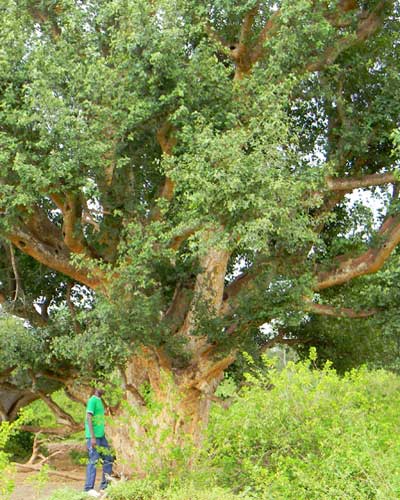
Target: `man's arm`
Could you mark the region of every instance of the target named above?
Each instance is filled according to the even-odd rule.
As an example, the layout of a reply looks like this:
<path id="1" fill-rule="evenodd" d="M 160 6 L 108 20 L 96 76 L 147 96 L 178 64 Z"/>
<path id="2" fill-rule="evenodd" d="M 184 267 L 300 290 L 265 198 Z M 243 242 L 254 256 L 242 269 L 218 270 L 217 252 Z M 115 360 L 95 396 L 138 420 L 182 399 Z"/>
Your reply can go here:
<path id="1" fill-rule="evenodd" d="M 89 430 L 91 437 L 91 446 L 94 447 L 96 446 L 96 439 L 94 434 L 93 425 L 92 419 L 93 417 L 92 413 L 88 412 L 87 413 L 87 419 Z"/>

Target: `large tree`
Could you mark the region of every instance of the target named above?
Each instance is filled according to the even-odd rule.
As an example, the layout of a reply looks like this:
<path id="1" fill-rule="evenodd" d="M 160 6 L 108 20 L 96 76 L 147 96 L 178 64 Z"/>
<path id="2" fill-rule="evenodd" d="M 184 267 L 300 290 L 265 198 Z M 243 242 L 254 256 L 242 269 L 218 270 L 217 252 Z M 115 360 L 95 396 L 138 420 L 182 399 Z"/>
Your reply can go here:
<path id="1" fill-rule="evenodd" d="M 378 316 L 392 322 L 398 287 L 387 271 L 386 262 L 396 269 L 396 248 L 400 240 L 397 133 L 400 105 L 399 4 L 389 0 L 204 1 L 192 0 L 3 0 L 0 10 L 0 228 L 3 247 L 1 270 L 2 302 L 30 322 L 32 335 L 41 343 L 41 360 L 30 372 L 35 388 L 42 378 L 72 385 L 79 374 L 118 369 L 136 433 L 162 441 L 168 428 L 168 441 L 180 440 L 187 433 L 198 439 L 217 385 L 242 348 L 264 349 L 275 343 L 307 343 L 318 316 L 369 321 Z M 152 418 L 160 425 L 158 434 L 146 433 L 146 404 L 163 402 Z M 129 425 L 113 428 L 117 449 Z M 2 380 L 8 380 L 16 364 L 4 362 Z M 124 445 L 120 447 L 138 461 L 138 453 Z M 368 208 L 371 199 L 377 200 L 375 212 Z M 259 330 L 264 323 L 272 325 L 266 333 Z M 354 191 L 365 193 L 355 202 Z M 127 412 L 124 404 L 116 412 Z"/>

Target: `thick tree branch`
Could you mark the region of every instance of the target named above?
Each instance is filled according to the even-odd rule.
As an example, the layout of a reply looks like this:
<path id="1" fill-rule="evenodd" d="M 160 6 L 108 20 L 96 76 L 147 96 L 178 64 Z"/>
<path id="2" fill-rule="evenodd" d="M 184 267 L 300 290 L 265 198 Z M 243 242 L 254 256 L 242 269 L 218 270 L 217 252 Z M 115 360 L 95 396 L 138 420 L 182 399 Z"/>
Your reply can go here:
<path id="1" fill-rule="evenodd" d="M 228 250 L 212 248 L 209 248 L 205 254 L 200 260 L 200 265 L 202 270 L 197 276 L 194 291 L 192 304 L 186 317 L 182 327 L 182 331 L 190 334 L 195 325 L 195 314 L 196 302 L 198 301 L 209 308 L 215 313 L 219 313 L 222 305 L 224 292 L 224 281 L 230 253 Z"/>
<path id="2" fill-rule="evenodd" d="M 24 395 L 16 401 L 8 411 L 8 418 L 11 422 L 17 418 L 18 413 L 21 408 L 23 408 L 34 401 L 38 399 L 37 395 L 30 392 L 31 391 L 26 391 Z"/>
<path id="3" fill-rule="evenodd" d="M 17 367 L 18 366 L 14 365 L 0 372 L 0 383 L 8 379 L 8 378 L 11 374 Z"/>
<path id="4" fill-rule="evenodd" d="M 345 283 L 356 277 L 377 272 L 385 263 L 393 251 L 400 242 L 400 215 L 389 217 L 382 226 L 378 234 L 380 241 L 376 248 L 371 248 L 359 257 L 343 260 L 344 256 L 340 258 L 341 261 L 337 268 L 332 271 L 319 273 L 317 282 L 314 288 L 316 292 L 327 288 Z"/>
<path id="5" fill-rule="evenodd" d="M 227 315 L 231 311 L 233 302 L 234 300 L 243 289 L 249 286 L 251 282 L 255 279 L 256 275 L 251 269 L 242 273 L 233 280 L 230 284 L 225 287 L 223 298 L 223 304 L 221 308 L 221 315 Z"/>
<path id="6" fill-rule="evenodd" d="M 185 241 L 191 236 L 196 233 L 197 230 L 200 229 L 200 226 L 192 226 L 185 229 L 178 235 L 173 238 L 170 243 L 170 248 L 177 251 L 184 241 Z"/>
<path id="7" fill-rule="evenodd" d="M 250 36 L 251 38 L 252 27 L 253 29 L 254 20 L 258 12 L 259 6 L 258 1 L 256 4 L 245 16 L 242 23 L 239 41 L 238 53 L 244 52 L 248 44 Z"/>
<path id="8" fill-rule="evenodd" d="M 64 391 L 67 396 L 71 401 L 81 404 L 85 406 L 86 404 L 86 399 L 82 397 L 79 397 L 71 392 L 70 391 L 68 387 L 64 387 Z"/>
<path id="9" fill-rule="evenodd" d="M 362 310 L 358 311 L 351 308 L 336 307 L 331 305 L 321 304 L 314 303 L 310 301 L 305 301 L 305 311 L 315 314 L 339 318 L 345 318 L 358 319 L 371 317 L 379 312 L 377 308 L 366 310 Z"/>
<path id="10" fill-rule="evenodd" d="M 53 193 L 49 194 L 49 197 L 53 202 L 58 209 L 62 212 L 64 207 L 65 201 L 65 197 L 58 193 Z"/>
<path id="11" fill-rule="evenodd" d="M 75 421 L 71 415 L 64 410 L 49 396 L 42 391 L 37 391 L 40 397 L 46 404 L 56 417 L 58 423 L 66 426 L 70 428 L 75 429 L 78 425 Z"/>
<path id="12" fill-rule="evenodd" d="M 277 21 L 281 15 L 281 11 L 279 9 L 270 17 L 263 28 L 260 33 L 257 41 L 251 52 L 251 62 L 253 65 L 262 57 L 264 49 L 264 45 L 266 41 L 272 37 L 275 33 L 277 29 L 278 25 Z"/>
<path id="13" fill-rule="evenodd" d="M 306 67 L 307 71 L 319 71 L 334 63 L 339 55 L 347 49 L 356 44 L 364 41 L 371 36 L 378 30 L 382 23 L 381 13 L 385 6 L 390 4 L 393 0 L 383 0 L 369 13 L 360 12 L 360 21 L 354 35 L 345 36 L 336 41 L 335 45 L 327 48 L 322 56 L 317 60 L 309 63 Z M 253 47 L 247 47 L 242 42 L 234 46 L 230 57 L 237 63 L 237 71 L 234 78 L 239 79 L 250 72 L 255 63 L 261 59 L 264 53 L 264 46 L 266 41 L 275 35 L 279 26 L 278 21 L 282 14 L 280 10 L 276 10 L 267 21 L 260 33 L 256 42 Z M 330 23 L 334 27 L 339 29 L 350 25 L 351 23 L 348 18 L 342 19 L 341 15 L 356 10 L 358 6 L 356 1 L 351 0 L 341 0 L 338 5 L 336 14 L 326 14 L 325 17 Z M 246 40 L 257 10 L 257 6 L 246 15 L 242 27 L 242 34 L 245 34 Z"/>
<path id="14" fill-rule="evenodd" d="M 73 377 L 77 375 L 76 373 L 71 373 L 70 371 L 66 372 L 65 368 L 63 368 L 63 375 L 45 369 L 40 370 L 36 375 L 36 378 L 43 377 L 47 378 L 51 380 L 57 381 L 63 384 L 67 384 L 71 381 Z"/>
<path id="15" fill-rule="evenodd" d="M 362 177 L 351 177 L 337 178 L 329 176 L 326 179 L 326 184 L 330 192 L 325 198 L 323 203 L 314 214 L 313 216 L 316 221 L 328 213 L 340 202 L 344 199 L 345 195 L 352 192 L 353 190 L 388 184 L 396 184 L 397 175 L 393 172 L 387 172 L 385 173 L 379 173 L 361 176 Z M 317 234 L 323 229 L 325 223 L 321 222 L 314 229 Z M 312 194 L 313 197 L 324 196 L 322 192 L 317 192 Z"/>
<path id="16" fill-rule="evenodd" d="M 26 320 L 32 325 L 42 327 L 47 325 L 48 318 L 47 318 L 38 312 L 32 303 L 12 302 L 14 303 L 9 303 L 8 307 L 6 306 L 7 312 L 14 315 Z"/>
<path id="17" fill-rule="evenodd" d="M 234 79 L 239 80 L 248 73 L 249 73 L 253 64 L 250 55 L 250 41 L 253 24 L 259 8 L 258 1 L 256 4 L 245 16 L 242 23 L 239 39 L 239 43 L 232 47 L 231 52 L 231 58 L 236 62 L 236 69 Z"/>
<path id="18" fill-rule="evenodd" d="M 39 395 L 29 390 L 20 389 L 6 381 L 0 382 L 0 393 L 7 393 L 8 405 L 3 405 L 7 413 L 7 420 L 12 421 L 16 418 L 20 409 L 26 406 L 35 400 L 39 399 Z M 3 396 L 0 397 L 3 399 Z"/>
<path id="19" fill-rule="evenodd" d="M 94 269 L 92 272 L 84 269 L 77 269 L 70 261 L 71 254 L 69 248 L 64 244 L 61 231 L 36 207 L 26 222 L 22 222 L 5 235 L 12 243 L 24 253 L 29 255 L 39 262 L 54 270 L 58 271 L 91 288 L 95 289 L 100 287 L 104 280 L 104 274 L 98 269 Z"/>
<path id="20" fill-rule="evenodd" d="M 127 380 L 127 377 L 124 369 L 120 368 L 119 372 L 121 376 L 122 380 L 122 387 L 125 391 L 129 392 L 135 401 L 139 406 L 145 406 L 146 402 L 138 390 L 133 384 L 129 384 Z"/>
<path id="21" fill-rule="evenodd" d="M 28 9 L 33 19 L 39 24 L 44 27 L 49 24 L 50 28 L 50 32 L 52 37 L 54 41 L 57 41 L 61 35 L 61 29 L 57 22 L 55 14 L 56 14 L 56 10 L 60 6 L 54 6 L 52 11 L 48 8 L 41 6 L 37 6 L 32 5 Z"/>
<path id="22" fill-rule="evenodd" d="M 62 426 L 64 427 L 46 427 L 48 428 L 43 427 L 27 425 L 23 425 L 22 427 L 21 425 L 21 430 L 28 432 L 34 433 L 38 433 L 64 437 L 69 435 L 70 433 L 71 435 L 71 429 L 68 427 Z M 78 424 L 76 430 L 80 430 L 80 426 Z"/>
<path id="23" fill-rule="evenodd" d="M 221 315 L 225 316 L 231 312 L 234 307 L 235 298 L 245 289 L 250 289 L 253 285 L 253 281 L 259 277 L 261 271 L 266 269 L 266 266 L 270 267 L 272 262 L 270 258 L 268 260 L 264 258 L 258 258 L 249 269 L 241 273 L 225 287 L 223 295 L 223 304 L 221 307 Z M 268 275 L 269 280 L 272 280 L 276 273 L 276 268 L 270 268 Z"/>
<path id="24" fill-rule="evenodd" d="M 208 369 L 201 373 L 200 376 L 190 383 L 189 387 L 192 387 L 206 393 L 208 392 L 208 386 L 210 382 L 214 380 L 222 373 L 235 361 L 236 357 L 236 353 L 233 353 L 218 361 L 212 364 L 208 368 Z"/>
<path id="25" fill-rule="evenodd" d="M 394 183 L 398 180 L 398 176 L 392 172 L 388 172 L 386 173 L 379 173 L 367 175 L 360 177 L 349 177 L 341 178 L 327 177 L 326 181 L 328 188 L 332 191 L 344 191 L 349 192 L 355 189 L 364 188 L 373 186 L 377 186 L 385 184 Z"/>
<path id="26" fill-rule="evenodd" d="M 63 222 L 62 233 L 65 245 L 74 253 L 79 254 L 89 254 L 80 225 L 82 217 L 82 204 L 79 195 L 67 193 L 65 199 L 62 209 L 63 217 Z"/>
<path id="27" fill-rule="evenodd" d="M 377 4 L 373 10 L 364 18 L 360 21 L 355 34 L 351 34 L 338 40 L 335 45 L 326 49 L 322 57 L 306 66 L 307 72 L 320 71 L 326 67 L 333 64 L 342 52 L 357 44 L 366 40 L 378 30 L 382 24 L 383 20 L 381 15 L 383 8 L 393 2 L 390 0 L 383 0 Z"/>
<path id="28" fill-rule="evenodd" d="M 261 350 L 262 353 L 273 347 L 277 345 L 286 345 L 291 346 L 310 343 L 311 341 L 310 339 L 292 338 L 286 338 L 287 332 L 284 330 L 280 329 L 276 336 L 268 340 L 262 345 Z"/>
<path id="29" fill-rule="evenodd" d="M 162 151 L 164 155 L 168 156 L 172 155 L 173 148 L 176 144 L 176 139 L 174 135 L 174 128 L 169 122 L 165 122 L 160 128 L 157 132 L 157 139 Z M 164 183 L 159 192 L 158 198 L 164 199 L 168 201 L 172 200 L 174 194 L 174 190 L 175 186 L 173 181 L 168 177 L 166 177 Z M 156 221 L 161 219 L 161 213 L 160 208 L 157 206 L 153 208 L 150 214 L 150 221 Z"/>
<path id="30" fill-rule="evenodd" d="M 44 302 L 40 304 L 40 311 L 41 309 L 40 315 L 46 323 L 48 321 L 49 317 L 48 310 L 50 305 L 53 298 L 52 296 L 49 296 L 45 298 Z"/>

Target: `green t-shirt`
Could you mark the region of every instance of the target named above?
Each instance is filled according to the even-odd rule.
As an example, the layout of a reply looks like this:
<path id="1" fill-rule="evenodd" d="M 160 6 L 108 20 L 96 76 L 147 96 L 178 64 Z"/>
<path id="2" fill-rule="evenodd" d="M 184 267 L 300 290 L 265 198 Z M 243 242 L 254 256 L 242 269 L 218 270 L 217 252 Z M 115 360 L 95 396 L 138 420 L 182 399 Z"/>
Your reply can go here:
<path id="1" fill-rule="evenodd" d="M 105 436 L 105 420 L 104 413 L 105 415 L 104 407 L 102 401 L 99 397 L 92 395 L 87 403 L 86 413 L 91 413 L 93 417 L 92 418 L 93 428 L 95 438 L 100 438 Z M 90 439 L 91 437 L 90 430 L 86 416 L 85 423 L 85 436 Z"/>

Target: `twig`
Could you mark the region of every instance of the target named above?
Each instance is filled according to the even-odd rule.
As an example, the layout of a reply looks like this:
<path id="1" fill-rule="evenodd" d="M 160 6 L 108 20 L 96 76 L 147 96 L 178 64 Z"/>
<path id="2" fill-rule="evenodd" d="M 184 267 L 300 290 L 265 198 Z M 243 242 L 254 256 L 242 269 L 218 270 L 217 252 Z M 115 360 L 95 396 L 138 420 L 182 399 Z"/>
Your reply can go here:
<path id="1" fill-rule="evenodd" d="M 19 274 L 15 259 L 14 249 L 12 244 L 10 241 L 9 245 L 10 255 L 12 267 L 15 279 L 16 286 L 15 291 L 13 302 L 16 302 L 20 293 L 23 299 L 24 295 L 22 288 Z"/>

